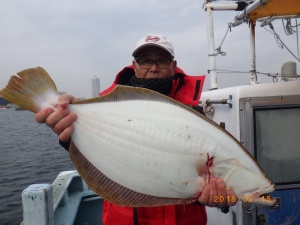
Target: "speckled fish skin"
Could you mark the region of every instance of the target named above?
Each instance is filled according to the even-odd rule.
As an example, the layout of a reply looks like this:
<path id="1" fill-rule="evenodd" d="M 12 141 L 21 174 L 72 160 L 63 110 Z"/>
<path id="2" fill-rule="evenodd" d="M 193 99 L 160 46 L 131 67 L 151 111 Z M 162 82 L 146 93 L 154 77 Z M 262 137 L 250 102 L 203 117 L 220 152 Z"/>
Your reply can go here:
<path id="1" fill-rule="evenodd" d="M 75 128 L 70 149 L 70 156 L 78 170 L 87 183 L 96 193 L 110 201 L 120 205 L 131 206 L 153 206 L 173 204 L 184 204 L 196 201 L 205 186 L 211 177 L 216 177 L 224 179 L 226 185 L 233 188 L 239 199 L 245 196 L 251 196 L 255 199 L 259 199 L 259 195 L 271 192 L 276 188 L 249 153 L 230 134 L 208 119 L 190 108 L 172 99 L 147 89 L 117 86 L 114 91 L 104 96 L 75 102 L 69 106 L 70 110 L 78 115 L 78 119 L 74 124 Z M 45 95 L 45 90 L 32 92 L 37 93 L 42 92 L 37 96 L 43 96 L 44 101 L 37 97 L 22 97 L 23 101 L 19 101 L 21 94 L 28 96 L 28 91 L 15 92 L 15 89 L 20 89 L 20 84 L 11 92 L 8 86 L 0 92 L 4 96 L 30 110 L 36 112 L 40 109 L 49 106 L 56 107 L 56 90 L 48 91 Z M 22 73 L 31 79 L 23 78 L 22 85 L 26 87 L 37 88 L 33 85 L 26 84 L 39 76 L 49 75 L 39 67 Z M 23 103 L 28 98 L 29 105 Z M 27 108 L 31 104 L 36 108 Z M 266 204 L 272 203 L 262 202 Z"/>

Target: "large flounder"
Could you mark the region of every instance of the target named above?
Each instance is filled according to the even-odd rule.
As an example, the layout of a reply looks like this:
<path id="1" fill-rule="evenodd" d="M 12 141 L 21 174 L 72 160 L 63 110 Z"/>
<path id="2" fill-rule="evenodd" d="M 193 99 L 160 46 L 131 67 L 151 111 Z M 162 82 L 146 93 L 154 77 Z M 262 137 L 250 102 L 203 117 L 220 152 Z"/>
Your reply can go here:
<path id="1" fill-rule="evenodd" d="M 125 206 L 154 206 L 174 204 L 185 204 L 195 202 L 211 177 L 222 178 L 226 184 L 234 189 L 238 199 L 265 204 L 272 204 L 274 203 L 258 196 L 273 191 L 275 186 L 248 152 L 230 134 L 208 119 L 190 108 L 170 98 L 147 89 L 117 86 L 113 91 L 105 96 L 73 102 L 68 109 L 78 115 L 69 151 L 70 157 L 78 171 L 89 186 L 99 195 L 111 202 Z M 24 70 L 11 77 L 9 83 L 0 93 L 6 99 L 25 109 L 36 112 L 46 107 L 52 107 L 57 110 L 56 106 L 59 98 L 55 84 L 43 68 L 38 68 Z"/>

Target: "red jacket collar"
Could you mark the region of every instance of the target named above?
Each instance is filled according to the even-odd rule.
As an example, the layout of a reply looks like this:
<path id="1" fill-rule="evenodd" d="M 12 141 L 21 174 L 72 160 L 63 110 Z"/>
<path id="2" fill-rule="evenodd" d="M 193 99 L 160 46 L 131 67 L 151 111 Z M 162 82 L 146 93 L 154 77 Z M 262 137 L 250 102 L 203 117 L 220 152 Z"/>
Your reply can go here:
<path id="1" fill-rule="evenodd" d="M 202 90 L 205 78 L 205 76 L 192 76 L 186 75 L 184 71 L 178 67 L 176 67 L 175 72 L 175 78 L 173 82 L 173 89 L 170 95 L 170 97 L 183 103 L 184 104 L 195 106 L 198 105 Z M 116 85 L 120 84 L 121 85 L 125 85 L 129 81 L 130 77 L 134 75 L 133 64 L 124 68 L 117 74 L 115 79 L 112 85 L 108 88 L 99 94 L 102 95 L 106 94 L 114 89 Z"/>

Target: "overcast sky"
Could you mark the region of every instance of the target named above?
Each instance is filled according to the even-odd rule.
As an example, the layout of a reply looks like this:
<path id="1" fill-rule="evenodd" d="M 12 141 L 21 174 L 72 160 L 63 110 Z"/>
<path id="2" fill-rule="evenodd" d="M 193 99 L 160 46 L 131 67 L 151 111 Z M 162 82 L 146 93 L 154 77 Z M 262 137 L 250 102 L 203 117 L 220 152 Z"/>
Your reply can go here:
<path id="1" fill-rule="evenodd" d="M 176 59 L 179 66 L 188 74 L 193 75 L 206 74 L 209 67 L 207 53 L 206 14 L 202 8 L 203 0 L 81 0 L 10 0 L 1 2 L 0 13 L 0 88 L 4 87 L 12 74 L 16 73 L 23 69 L 40 66 L 46 69 L 55 82 L 60 91 L 65 91 L 78 97 L 92 97 L 91 80 L 95 75 L 101 79 L 101 91 L 112 83 L 116 74 L 125 66 L 131 64 L 132 60 L 131 54 L 138 39 L 152 33 L 162 34 L 171 40 L 174 46 Z M 249 31 L 248 26 L 245 24 L 232 30 L 225 39 L 222 49 L 227 55 L 217 57 L 217 68 L 240 71 L 250 71 Z M 264 29 L 257 26 L 257 70 L 261 72 L 274 73 L 280 73 L 282 63 L 289 61 L 296 61 L 286 50 L 278 47 L 272 34 Z M 232 21 L 237 12 L 214 12 L 216 47 L 220 44 L 226 32 L 228 23 Z M 233 74 L 220 74 L 218 79 L 220 89 L 234 84 L 249 84 L 249 75 Z M 297 55 L 296 35 L 286 36 L 283 32 L 282 23 L 279 21 L 273 24 L 292 51 Z M 205 89 L 210 88 L 210 80 L 208 75 L 205 85 Z M 272 81 L 272 79 L 259 76 L 261 82 Z M 297 68 L 299 73 L 299 62 Z"/>

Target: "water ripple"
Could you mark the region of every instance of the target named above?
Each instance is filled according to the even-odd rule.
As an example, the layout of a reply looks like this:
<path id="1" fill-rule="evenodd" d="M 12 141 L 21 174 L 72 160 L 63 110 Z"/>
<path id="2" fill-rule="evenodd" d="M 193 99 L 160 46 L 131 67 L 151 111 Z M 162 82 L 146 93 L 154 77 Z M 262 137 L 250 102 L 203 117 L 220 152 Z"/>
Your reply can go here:
<path id="1" fill-rule="evenodd" d="M 27 111 L 16 111 L 12 109 L 0 110 L 0 219 L 0 225 L 19 225 L 22 220 L 21 192 L 32 183 L 51 183 L 60 171 L 67 170 L 73 170 L 74 168 L 68 156 L 68 154 L 58 143 L 58 138 L 47 126 L 37 124 L 34 120 L 34 114 Z"/>

